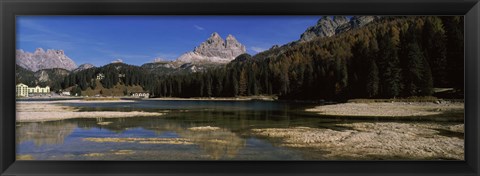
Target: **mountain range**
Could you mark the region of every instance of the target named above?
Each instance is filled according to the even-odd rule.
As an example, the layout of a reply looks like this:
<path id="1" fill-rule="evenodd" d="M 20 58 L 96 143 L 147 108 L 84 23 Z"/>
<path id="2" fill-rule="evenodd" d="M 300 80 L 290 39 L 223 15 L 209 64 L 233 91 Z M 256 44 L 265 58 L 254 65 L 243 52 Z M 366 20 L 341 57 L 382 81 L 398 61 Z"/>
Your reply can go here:
<path id="1" fill-rule="evenodd" d="M 163 61 L 159 60 L 149 63 L 144 67 L 153 68 L 163 67 L 169 69 L 189 68 L 193 72 L 200 70 L 203 65 L 220 64 L 226 64 L 233 60 L 238 56 L 246 52 L 246 46 L 240 43 L 234 36 L 229 34 L 225 40 L 215 31 L 209 38 L 191 51 L 185 53 L 179 57 L 174 61 Z M 26 69 L 35 72 L 44 69 L 61 68 L 66 70 L 75 72 L 89 68 L 94 67 L 92 64 L 83 64 L 79 66 L 61 50 L 48 49 L 47 51 L 41 48 L 37 48 L 33 53 L 17 50 L 16 54 L 17 64 Z M 361 27 L 379 18 L 378 16 L 353 16 L 349 19 L 345 16 L 322 16 L 315 25 L 307 28 L 300 36 L 299 40 L 289 43 L 288 45 L 310 41 L 316 38 L 330 37 L 349 30 Z M 187 66 L 191 65 L 201 68 L 199 69 Z M 272 49 L 279 48 L 276 44 Z M 116 60 L 115 63 L 120 61 Z"/>
<path id="2" fill-rule="evenodd" d="M 152 62 L 143 64 L 141 68 L 158 75 L 165 74 L 182 74 L 196 72 L 220 66 L 228 63 L 234 60 L 239 55 L 246 53 L 246 46 L 242 44 L 232 35 L 227 35 L 225 41 L 217 32 L 213 32 L 205 41 L 201 43 L 191 51 L 185 53 L 173 61 L 165 61 L 160 59 L 156 59 Z M 70 73 L 74 73 L 91 68 L 96 68 L 94 65 L 86 63 L 79 66 L 61 50 L 56 50 L 50 49 L 46 50 L 39 48 L 32 53 L 17 49 L 16 56 L 17 65 L 22 68 L 17 67 L 19 80 L 26 80 L 29 84 L 50 83 L 57 78 L 61 79 Z M 289 46 L 310 41 L 316 38 L 330 37 L 363 26 L 381 17 L 371 16 L 354 16 L 349 19 L 344 16 L 324 16 L 319 19 L 316 25 L 307 28 L 300 36 L 299 40 L 292 42 L 281 47 L 277 45 L 273 46 L 270 50 L 282 51 L 284 46 Z M 111 63 L 122 63 L 123 61 L 117 59 Z"/>
<path id="3" fill-rule="evenodd" d="M 31 71 L 35 72 L 42 69 L 62 68 L 71 71 L 78 67 L 75 62 L 67 56 L 65 54 L 63 50 L 56 50 L 50 49 L 46 51 L 41 48 L 37 48 L 33 53 L 22 51 L 24 50 L 16 50 L 16 63 L 20 66 Z"/>

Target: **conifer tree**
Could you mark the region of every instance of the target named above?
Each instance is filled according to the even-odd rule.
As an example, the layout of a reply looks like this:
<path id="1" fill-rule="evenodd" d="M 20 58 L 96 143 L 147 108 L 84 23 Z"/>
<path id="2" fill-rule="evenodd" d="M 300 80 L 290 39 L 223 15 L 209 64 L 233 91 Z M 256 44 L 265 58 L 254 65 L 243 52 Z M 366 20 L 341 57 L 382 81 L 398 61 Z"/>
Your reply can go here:
<path id="1" fill-rule="evenodd" d="M 446 86 L 447 81 L 446 78 L 446 68 L 447 64 L 446 55 L 446 37 L 444 28 L 443 23 L 439 17 L 427 17 L 424 25 L 423 32 L 423 47 L 425 51 L 425 55 L 428 62 L 431 68 L 433 76 L 434 81 L 434 85 L 441 86 Z"/>

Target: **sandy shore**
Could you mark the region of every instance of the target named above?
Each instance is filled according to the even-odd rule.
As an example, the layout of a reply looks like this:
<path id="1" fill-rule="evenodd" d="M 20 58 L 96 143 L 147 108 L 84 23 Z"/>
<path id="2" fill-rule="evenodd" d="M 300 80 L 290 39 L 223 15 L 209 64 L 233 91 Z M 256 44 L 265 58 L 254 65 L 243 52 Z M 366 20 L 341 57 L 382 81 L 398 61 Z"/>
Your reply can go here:
<path id="1" fill-rule="evenodd" d="M 397 117 L 420 116 L 425 116 L 438 115 L 450 111 L 460 111 L 460 112 L 464 110 L 464 103 L 443 103 L 439 104 L 427 102 L 416 103 L 398 102 L 391 103 L 348 103 L 329 105 L 319 106 L 305 110 L 311 112 L 316 112 L 321 115 L 342 116 L 359 116 L 382 117 Z"/>
<path id="2" fill-rule="evenodd" d="M 17 104 L 40 104 L 49 104 L 68 103 L 120 103 L 131 102 L 135 102 L 135 100 L 123 100 L 125 99 L 117 100 L 89 100 L 77 99 L 73 100 L 69 99 L 71 100 L 65 100 L 47 101 L 17 101 Z"/>
<path id="3" fill-rule="evenodd" d="M 155 98 L 143 99 L 146 100 L 180 100 L 199 101 L 243 101 L 258 100 L 269 101 L 273 101 L 277 99 L 277 97 L 267 96 L 246 96 L 244 97 L 199 97 L 187 98 L 167 97 L 159 98 Z"/>
<path id="4" fill-rule="evenodd" d="M 91 103 L 124 102 L 132 102 L 133 100 L 104 101 L 93 101 L 71 100 L 67 100 L 63 101 L 21 101 L 17 102 L 16 111 L 16 122 L 27 122 L 50 121 L 67 119 L 78 118 L 112 118 L 146 116 L 157 116 L 164 115 L 164 113 L 150 112 L 133 111 L 129 112 L 111 111 L 80 111 L 79 112 L 77 108 L 61 105 L 57 103 Z"/>
<path id="5" fill-rule="evenodd" d="M 322 156 L 328 159 L 367 160 L 390 159 L 415 159 L 419 160 L 446 159 L 464 160 L 464 148 L 463 129 L 463 125 L 441 125 L 433 123 L 412 124 L 391 122 L 377 122 L 375 123 L 361 123 L 343 124 L 339 125 L 350 129 L 340 131 L 328 129 L 321 129 L 304 127 L 288 128 L 280 128 L 252 129 L 253 133 L 260 136 L 277 138 L 281 139 L 281 145 L 286 147 L 318 149 L 327 153 Z M 461 137 L 448 137 L 440 134 L 440 130 L 460 134 Z"/>

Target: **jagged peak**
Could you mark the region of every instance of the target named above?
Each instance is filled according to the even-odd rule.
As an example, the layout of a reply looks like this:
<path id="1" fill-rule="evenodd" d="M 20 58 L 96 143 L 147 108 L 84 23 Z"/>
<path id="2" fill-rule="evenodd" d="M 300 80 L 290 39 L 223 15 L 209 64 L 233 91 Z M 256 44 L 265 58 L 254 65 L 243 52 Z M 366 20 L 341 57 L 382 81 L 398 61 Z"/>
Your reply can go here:
<path id="1" fill-rule="evenodd" d="M 216 36 L 220 37 L 220 36 L 217 32 L 213 32 L 211 35 L 211 37 L 216 37 Z"/>
<path id="2" fill-rule="evenodd" d="M 65 54 L 63 50 L 61 50 L 49 49 L 45 52 L 51 54 L 64 55 Z"/>
<path id="3" fill-rule="evenodd" d="M 241 54 L 246 52 L 245 46 L 240 43 L 233 35 L 229 34 L 225 40 L 222 39 L 220 35 L 215 31 L 206 41 L 201 43 L 199 46 L 194 48 L 193 52 L 188 52 L 180 56 L 176 61 L 181 63 L 200 62 L 208 61 L 209 62 L 224 63 L 228 62 L 232 60 L 237 56 Z"/>
<path id="4" fill-rule="evenodd" d="M 209 38 L 210 39 L 219 39 L 224 40 L 222 38 L 217 32 L 213 32 Z"/>
<path id="5" fill-rule="evenodd" d="M 42 48 L 36 48 L 34 52 L 26 52 L 20 48 L 16 52 L 16 60 L 19 65 L 29 70 L 33 71 L 42 70 L 40 69 L 60 68 L 72 70 L 78 67 L 73 60 L 66 56 L 64 50 L 48 49 L 46 51 Z"/>
<path id="6" fill-rule="evenodd" d="M 318 21 L 318 23 L 320 23 L 324 21 L 332 21 L 332 18 L 328 16 L 322 16 Z"/>
<path id="7" fill-rule="evenodd" d="M 224 45 L 224 41 L 221 37 L 217 32 L 213 32 L 215 33 L 212 33 L 210 37 L 204 42 L 200 45 L 212 45 L 210 44 L 219 45 Z"/>
<path id="8" fill-rule="evenodd" d="M 306 31 L 301 34 L 299 42 L 309 41 L 317 37 L 328 37 L 356 28 L 361 27 L 380 17 L 376 16 L 353 16 L 349 19 L 345 16 L 322 16 L 318 21 L 316 25 L 308 27 Z"/>
<path id="9" fill-rule="evenodd" d="M 236 39 L 232 34 L 228 34 L 227 38 L 225 39 L 228 40 L 236 40 Z"/>
<path id="10" fill-rule="evenodd" d="M 42 48 L 36 48 L 36 50 L 34 52 L 35 54 L 40 53 L 45 53 L 44 49 Z"/>
<path id="11" fill-rule="evenodd" d="M 333 16 L 333 20 L 339 20 L 337 19 L 345 20 L 343 19 L 347 20 L 349 19 L 345 16 Z"/>

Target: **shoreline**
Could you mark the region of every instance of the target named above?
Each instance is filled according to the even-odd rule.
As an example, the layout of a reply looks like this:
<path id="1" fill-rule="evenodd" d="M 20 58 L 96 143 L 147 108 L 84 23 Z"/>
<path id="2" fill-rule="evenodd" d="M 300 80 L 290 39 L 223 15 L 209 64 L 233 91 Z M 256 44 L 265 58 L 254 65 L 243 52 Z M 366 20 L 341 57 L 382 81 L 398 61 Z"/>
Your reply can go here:
<path id="1" fill-rule="evenodd" d="M 419 120 L 461 121 L 464 120 L 464 102 L 456 102 L 442 101 L 441 103 L 427 102 L 352 102 L 333 104 L 319 104 L 314 107 L 304 109 L 304 111 L 323 116 L 325 118 L 348 118 L 362 120 L 374 119 Z M 57 120 L 75 118 L 95 118 L 102 117 L 109 118 L 124 117 L 165 115 L 162 113 L 135 111 L 130 112 L 110 111 L 101 111 L 79 112 L 77 108 L 60 104 L 63 103 L 85 104 L 92 103 L 128 103 L 140 101 L 254 101 L 258 100 L 263 101 L 282 101 L 274 99 L 276 97 L 254 96 L 253 97 L 199 98 L 162 98 L 140 99 L 116 99 L 114 100 L 76 99 L 48 101 L 17 101 L 17 121 L 21 122 L 28 121 L 38 121 Z"/>
<path id="2" fill-rule="evenodd" d="M 244 96 L 242 97 L 198 97 L 188 98 L 172 97 L 152 98 L 144 99 L 140 99 L 143 100 L 152 101 L 156 100 L 175 101 L 179 100 L 186 101 L 250 101 L 254 100 L 267 101 L 278 101 L 278 98 L 274 96 Z"/>
<path id="3" fill-rule="evenodd" d="M 114 111 L 81 111 L 77 108 L 72 107 L 58 104 L 59 103 L 110 103 L 113 101 L 92 101 L 70 100 L 64 101 L 41 101 L 19 102 L 16 103 L 16 122 L 37 122 L 52 121 L 69 119 L 80 118 L 111 118 L 134 117 L 146 117 L 161 116 L 166 114 L 164 113 L 154 112 L 132 111 L 128 112 Z M 113 102 L 133 102 L 131 101 L 117 101 L 117 100 Z"/>
<path id="4" fill-rule="evenodd" d="M 423 102 L 374 102 L 362 103 L 346 102 L 348 103 L 343 103 L 328 105 L 317 106 L 310 108 L 305 109 L 306 112 L 311 112 L 315 113 L 319 115 L 323 115 L 335 117 L 340 117 L 344 116 L 349 117 L 359 117 L 382 118 L 403 118 L 428 117 L 437 116 L 441 115 L 445 113 L 449 113 L 464 114 L 464 103 L 454 102 L 456 103 L 447 102 L 443 103 Z"/>

